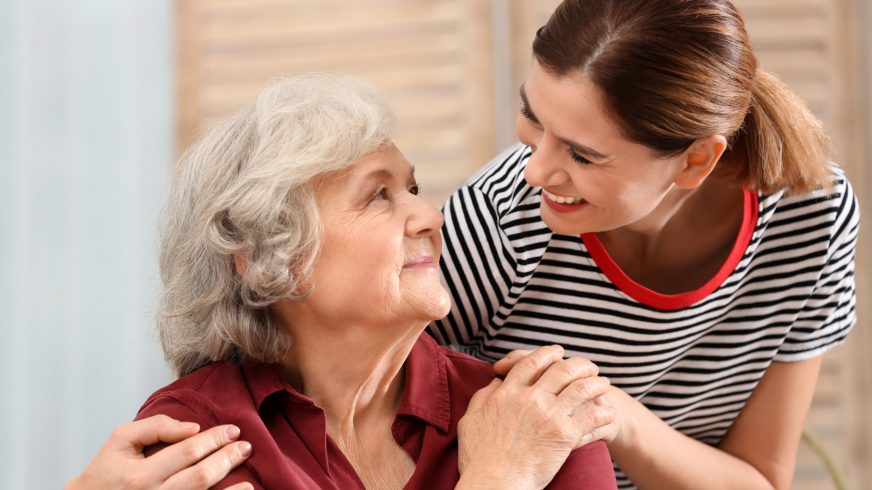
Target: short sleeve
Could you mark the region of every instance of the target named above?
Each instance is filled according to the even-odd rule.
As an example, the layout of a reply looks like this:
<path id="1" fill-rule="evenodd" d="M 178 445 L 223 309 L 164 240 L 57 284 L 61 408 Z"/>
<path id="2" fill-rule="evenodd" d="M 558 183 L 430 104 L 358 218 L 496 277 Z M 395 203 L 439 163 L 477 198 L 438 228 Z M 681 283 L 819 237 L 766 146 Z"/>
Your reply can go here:
<path id="1" fill-rule="evenodd" d="M 567 460 L 550 483 L 546 488 L 554 490 L 563 489 L 582 489 L 603 490 L 608 489 L 612 490 L 618 488 L 611 458 L 606 445 L 603 441 L 595 441 L 571 452 Z"/>
<path id="2" fill-rule="evenodd" d="M 484 334 L 481 329 L 488 327 L 511 289 L 516 273 L 517 265 L 511 243 L 501 226 L 501 217 L 496 204 L 489 195 L 492 188 L 483 189 L 487 184 L 505 176 L 493 174 L 500 172 L 502 167 L 523 157 L 524 149 L 512 148 L 492 162 L 481 173 L 455 192 L 443 206 L 445 221 L 442 231 L 443 251 L 440 264 L 443 281 L 451 296 L 452 306 L 448 316 L 431 324 L 430 332 L 439 343 L 475 355 L 479 346 L 472 345 L 476 338 Z"/>
<path id="3" fill-rule="evenodd" d="M 807 300 L 774 360 L 780 362 L 797 362 L 813 358 L 844 342 L 850 330 L 856 322 L 855 306 L 856 302 L 855 283 L 855 253 L 859 228 L 859 210 L 857 201 L 850 184 L 837 167 L 837 179 L 835 187 L 827 202 L 832 208 L 832 218 L 825 262 L 820 275 L 811 295 Z"/>
<path id="4" fill-rule="evenodd" d="M 134 420 L 140 420 L 158 414 L 163 414 L 183 422 L 194 422 L 200 425 L 200 430 L 202 431 L 218 425 L 217 420 L 205 411 L 194 407 L 192 403 L 185 403 L 171 396 L 163 395 L 149 400 L 141 409 Z M 236 468 L 217 484 L 210 488 L 217 489 L 223 489 L 242 482 L 249 482 L 256 490 L 264 488 L 260 485 L 259 479 L 243 464 Z M 150 456 L 164 449 L 170 445 L 161 443 L 150 446 L 144 450 L 145 456 Z"/>

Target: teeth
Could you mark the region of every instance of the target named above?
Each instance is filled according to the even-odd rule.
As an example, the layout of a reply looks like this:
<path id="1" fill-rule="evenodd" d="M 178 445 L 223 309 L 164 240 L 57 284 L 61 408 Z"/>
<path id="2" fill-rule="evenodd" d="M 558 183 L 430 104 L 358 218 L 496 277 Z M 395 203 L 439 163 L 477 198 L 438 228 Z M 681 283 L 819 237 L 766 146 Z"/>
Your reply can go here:
<path id="1" fill-rule="evenodd" d="M 575 204 L 580 203 L 584 200 L 581 198 L 575 198 L 560 196 L 551 193 L 543 190 L 547 197 L 552 200 L 558 203 L 565 204 Z"/>

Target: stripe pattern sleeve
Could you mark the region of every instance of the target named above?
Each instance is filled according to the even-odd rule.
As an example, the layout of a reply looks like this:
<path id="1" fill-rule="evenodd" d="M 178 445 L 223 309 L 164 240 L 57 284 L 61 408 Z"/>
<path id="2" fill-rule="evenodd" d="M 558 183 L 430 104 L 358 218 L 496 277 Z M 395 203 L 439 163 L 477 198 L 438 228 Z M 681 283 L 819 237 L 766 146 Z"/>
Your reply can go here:
<path id="1" fill-rule="evenodd" d="M 856 321 L 855 303 L 856 299 L 854 274 L 855 270 L 855 253 L 859 228 L 859 207 L 851 186 L 840 168 L 833 166 L 835 181 L 827 200 L 830 205 L 828 222 L 830 223 L 829 238 L 825 261 L 814 289 L 807 299 L 774 359 L 779 362 L 795 362 L 814 358 L 833 347 L 842 344 Z"/>
<path id="2" fill-rule="evenodd" d="M 443 207 L 446 222 L 442 229 L 443 252 L 440 264 L 443 283 L 450 294 L 453 303 L 447 318 L 431 323 L 430 332 L 440 343 L 461 351 L 471 353 L 479 350 L 473 345 L 482 335 L 486 336 L 492 320 L 509 294 L 516 273 L 517 259 L 511 243 L 503 230 L 501 214 L 496 203 L 481 189 L 480 184 L 495 179 L 502 182 L 505 176 L 492 175 L 504 171 L 506 161 L 522 159 L 526 150 L 524 147 L 512 147 L 498 157 L 453 194 Z M 488 189 L 507 201 L 512 201 L 517 175 L 499 189 Z"/>

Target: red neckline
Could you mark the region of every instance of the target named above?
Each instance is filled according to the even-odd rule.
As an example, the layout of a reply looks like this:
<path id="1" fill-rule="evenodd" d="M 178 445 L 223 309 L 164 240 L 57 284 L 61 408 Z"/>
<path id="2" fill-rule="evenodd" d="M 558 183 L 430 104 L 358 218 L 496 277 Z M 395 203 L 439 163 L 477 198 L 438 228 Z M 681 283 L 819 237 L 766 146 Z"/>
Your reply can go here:
<path id="1" fill-rule="evenodd" d="M 627 295 L 645 305 L 662 310 L 676 310 L 688 307 L 700 301 L 719 288 L 738 265 L 744 255 L 756 227 L 758 216 L 758 195 L 746 188 L 743 193 L 743 221 L 731 251 L 727 258 L 716 274 L 704 284 L 695 290 L 674 294 L 661 294 L 638 283 L 625 274 L 610 256 L 595 233 L 582 233 L 581 238 L 596 263 L 608 279 Z"/>

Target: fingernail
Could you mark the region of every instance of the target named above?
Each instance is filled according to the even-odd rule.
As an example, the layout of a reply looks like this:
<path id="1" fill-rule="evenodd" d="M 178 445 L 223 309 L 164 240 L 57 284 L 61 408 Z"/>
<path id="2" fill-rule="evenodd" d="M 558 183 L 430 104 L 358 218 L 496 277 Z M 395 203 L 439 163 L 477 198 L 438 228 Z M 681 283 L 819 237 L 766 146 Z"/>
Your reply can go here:
<path id="1" fill-rule="evenodd" d="M 231 425 L 226 430 L 226 434 L 229 440 L 236 440 L 240 435 L 240 430 L 238 427 Z"/>
<path id="2" fill-rule="evenodd" d="M 239 453 L 243 458 L 247 458 L 251 453 L 252 451 L 252 447 L 250 443 L 245 441 L 244 441 L 239 444 Z"/>
<path id="3" fill-rule="evenodd" d="M 593 438 L 593 434 L 588 433 L 583 436 L 581 440 L 581 445 L 583 446 L 591 442 Z"/>

